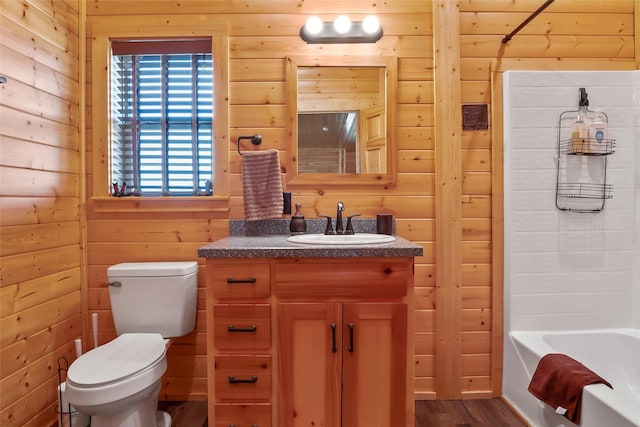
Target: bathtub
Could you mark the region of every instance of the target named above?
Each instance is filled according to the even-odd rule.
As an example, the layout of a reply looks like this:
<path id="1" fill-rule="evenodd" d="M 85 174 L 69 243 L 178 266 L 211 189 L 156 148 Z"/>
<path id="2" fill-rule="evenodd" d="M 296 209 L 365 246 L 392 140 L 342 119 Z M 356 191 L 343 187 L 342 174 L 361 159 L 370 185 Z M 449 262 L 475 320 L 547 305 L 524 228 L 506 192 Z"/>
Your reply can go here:
<path id="1" fill-rule="evenodd" d="M 580 427 L 640 427 L 640 329 L 612 329 L 607 330 L 563 331 L 512 331 L 505 340 L 505 370 L 503 376 L 503 394 L 508 403 L 524 417 L 533 427 L 570 427 L 575 425 L 563 416 L 556 414 L 552 408 L 538 400 L 526 390 L 541 356 L 550 353 L 564 353 L 574 358 L 611 383 L 613 390 L 602 384 L 587 385 L 583 391 Z"/>

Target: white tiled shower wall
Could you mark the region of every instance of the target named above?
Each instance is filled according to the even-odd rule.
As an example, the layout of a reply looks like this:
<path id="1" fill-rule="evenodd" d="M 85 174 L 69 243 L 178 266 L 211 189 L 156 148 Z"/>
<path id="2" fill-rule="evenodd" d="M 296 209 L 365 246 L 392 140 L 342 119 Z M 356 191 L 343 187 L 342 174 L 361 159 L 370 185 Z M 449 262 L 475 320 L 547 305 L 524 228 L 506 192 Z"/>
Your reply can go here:
<path id="1" fill-rule="evenodd" d="M 600 328 L 640 327 L 640 142 L 640 72 L 567 72 L 511 71 L 504 74 L 505 232 L 505 334 L 512 330 L 566 330 Z M 555 207 L 556 161 L 559 117 L 562 111 L 577 111 L 580 86 L 586 89 L 592 111 L 603 110 L 609 117 L 609 136 L 616 140 L 616 152 L 607 159 L 607 182 L 613 184 L 613 198 L 606 201 L 604 210 L 599 213 L 580 213 L 561 211 Z"/>

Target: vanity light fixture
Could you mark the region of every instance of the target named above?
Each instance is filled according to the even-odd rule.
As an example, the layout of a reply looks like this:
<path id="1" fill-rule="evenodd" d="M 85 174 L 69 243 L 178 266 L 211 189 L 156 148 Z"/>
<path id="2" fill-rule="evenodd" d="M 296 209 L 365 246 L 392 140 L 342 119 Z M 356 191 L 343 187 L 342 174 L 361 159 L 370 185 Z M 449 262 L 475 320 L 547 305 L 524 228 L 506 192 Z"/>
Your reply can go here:
<path id="1" fill-rule="evenodd" d="M 341 15 L 336 18 L 334 22 L 324 22 L 319 18 L 315 16 L 310 17 L 305 24 L 300 30 L 300 37 L 309 44 L 326 44 L 349 43 L 374 43 L 382 37 L 383 31 L 378 19 L 374 16 L 368 16 L 362 21 L 351 21 L 346 15 Z"/>

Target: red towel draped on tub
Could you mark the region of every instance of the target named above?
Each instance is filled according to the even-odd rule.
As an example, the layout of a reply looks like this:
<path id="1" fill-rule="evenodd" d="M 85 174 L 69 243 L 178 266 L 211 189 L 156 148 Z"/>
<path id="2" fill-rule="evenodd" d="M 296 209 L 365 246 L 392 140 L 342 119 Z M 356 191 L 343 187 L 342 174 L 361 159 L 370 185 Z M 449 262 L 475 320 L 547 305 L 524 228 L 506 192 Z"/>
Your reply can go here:
<path id="1" fill-rule="evenodd" d="M 564 354 L 548 354 L 540 359 L 528 389 L 535 397 L 554 408 L 558 412 L 576 424 L 579 422 L 582 391 L 585 385 L 602 383 L 612 388 L 611 384 L 579 362 Z"/>

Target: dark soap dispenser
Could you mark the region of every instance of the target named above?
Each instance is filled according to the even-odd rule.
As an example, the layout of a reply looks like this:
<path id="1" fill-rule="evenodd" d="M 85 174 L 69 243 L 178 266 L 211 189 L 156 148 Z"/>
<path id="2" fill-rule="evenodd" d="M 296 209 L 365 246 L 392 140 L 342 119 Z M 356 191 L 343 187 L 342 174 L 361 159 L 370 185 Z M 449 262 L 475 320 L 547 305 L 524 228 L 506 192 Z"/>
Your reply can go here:
<path id="1" fill-rule="evenodd" d="M 295 214 L 291 217 L 290 226 L 290 231 L 292 235 L 297 235 L 306 233 L 307 227 L 306 220 L 300 211 L 303 205 L 299 204 L 295 204 Z"/>

